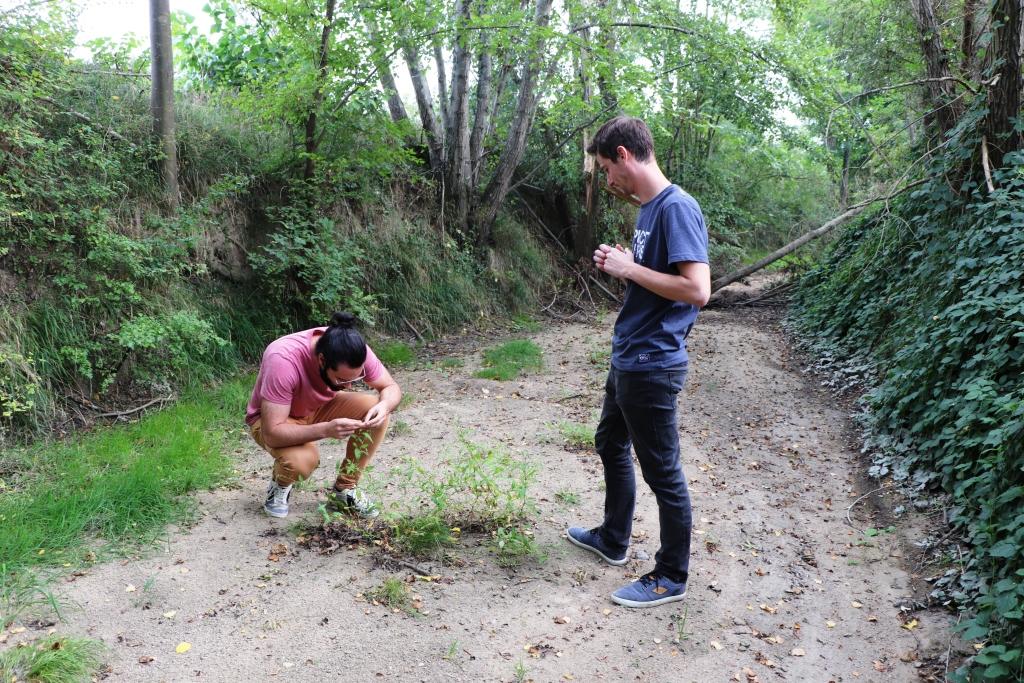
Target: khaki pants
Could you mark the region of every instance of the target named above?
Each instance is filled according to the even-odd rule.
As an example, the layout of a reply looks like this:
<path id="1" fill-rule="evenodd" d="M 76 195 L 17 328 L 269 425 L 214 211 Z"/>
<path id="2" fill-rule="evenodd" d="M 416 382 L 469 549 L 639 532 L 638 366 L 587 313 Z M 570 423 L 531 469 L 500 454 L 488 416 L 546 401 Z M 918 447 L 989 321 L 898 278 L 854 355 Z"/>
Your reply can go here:
<path id="1" fill-rule="evenodd" d="M 258 420 L 249 427 L 254 440 L 274 457 L 273 479 L 281 486 L 289 486 L 299 479 L 308 479 L 319 464 L 319 450 L 316 442 L 309 442 L 292 446 L 277 448 L 268 447 L 262 437 L 262 419 Z M 388 422 L 371 429 L 359 431 L 348 438 L 346 456 L 339 470 L 335 488 L 342 490 L 354 488 L 384 438 Z M 362 419 L 378 400 L 375 395 L 352 392 L 339 392 L 333 399 L 322 406 L 313 414 L 304 418 L 288 418 L 289 423 L 306 425 L 330 421 L 337 418 Z"/>

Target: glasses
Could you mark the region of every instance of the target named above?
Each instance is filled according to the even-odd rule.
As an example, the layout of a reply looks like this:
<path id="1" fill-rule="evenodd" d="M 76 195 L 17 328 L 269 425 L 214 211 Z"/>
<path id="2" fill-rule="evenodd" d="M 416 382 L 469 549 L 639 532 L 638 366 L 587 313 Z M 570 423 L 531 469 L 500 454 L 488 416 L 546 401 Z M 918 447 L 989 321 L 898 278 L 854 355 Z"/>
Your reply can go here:
<path id="1" fill-rule="evenodd" d="M 340 385 L 351 385 L 364 379 L 365 379 L 365 372 L 354 378 L 342 380 L 338 380 L 336 383 Z"/>

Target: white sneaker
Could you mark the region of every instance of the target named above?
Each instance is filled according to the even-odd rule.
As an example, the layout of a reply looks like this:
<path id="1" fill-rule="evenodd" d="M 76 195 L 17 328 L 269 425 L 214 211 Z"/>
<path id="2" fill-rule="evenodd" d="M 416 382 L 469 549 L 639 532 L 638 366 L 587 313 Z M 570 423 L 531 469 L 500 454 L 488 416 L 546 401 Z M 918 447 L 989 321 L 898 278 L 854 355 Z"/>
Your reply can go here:
<path id="1" fill-rule="evenodd" d="M 329 507 L 340 512 L 349 512 L 365 519 L 372 519 L 377 517 L 380 513 L 378 506 L 361 491 L 357 489 L 337 490 L 332 488 L 328 493 L 328 499 Z"/>
<path id="2" fill-rule="evenodd" d="M 268 487 L 266 499 L 263 508 L 267 514 L 274 517 L 283 518 L 287 516 L 289 509 L 289 500 L 292 484 L 282 488 L 273 479 Z"/>

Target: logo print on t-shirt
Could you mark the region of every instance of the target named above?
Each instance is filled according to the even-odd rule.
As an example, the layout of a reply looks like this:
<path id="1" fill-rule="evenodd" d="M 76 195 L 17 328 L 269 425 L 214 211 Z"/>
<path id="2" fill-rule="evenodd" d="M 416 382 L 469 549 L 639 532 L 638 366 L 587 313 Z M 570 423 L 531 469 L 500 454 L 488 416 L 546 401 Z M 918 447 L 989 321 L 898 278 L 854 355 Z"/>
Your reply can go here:
<path id="1" fill-rule="evenodd" d="M 642 262 L 645 249 L 648 239 L 651 233 L 651 229 L 645 230 L 638 228 L 635 231 L 632 247 L 634 255 L 634 260 L 637 262 Z"/>

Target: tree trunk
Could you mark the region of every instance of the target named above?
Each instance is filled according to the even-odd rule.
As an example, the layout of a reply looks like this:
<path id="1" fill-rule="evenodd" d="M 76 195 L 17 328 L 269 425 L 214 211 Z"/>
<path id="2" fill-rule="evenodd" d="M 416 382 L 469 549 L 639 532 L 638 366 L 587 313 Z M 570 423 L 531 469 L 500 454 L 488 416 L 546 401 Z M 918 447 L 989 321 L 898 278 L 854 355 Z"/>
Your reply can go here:
<path id="1" fill-rule="evenodd" d="M 150 0 L 151 58 L 151 106 L 154 134 L 159 141 L 161 150 L 160 169 L 163 191 L 164 210 L 172 214 L 177 210 L 179 202 L 179 191 L 177 171 L 173 74 L 173 63 L 169 11 L 169 0 Z"/>
<path id="2" fill-rule="evenodd" d="M 471 184 L 474 188 L 478 185 L 481 169 L 484 149 L 485 131 L 487 130 L 491 93 L 492 62 L 489 45 L 485 44 L 481 47 L 477 68 L 477 86 L 473 128 L 470 139 L 471 179 Z"/>
<path id="3" fill-rule="evenodd" d="M 314 176 L 315 168 L 314 157 L 318 148 L 317 127 L 317 115 L 323 101 L 323 85 L 326 79 L 330 37 L 333 26 L 333 22 L 336 0 L 327 0 L 325 17 L 318 54 L 317 77 L 313 98 L 313 102 L 305 122 L 305 151 L 306 155 L 303 178 L 310 181 Z"/>
<path id="4" fill-rule="evenodd" d="M 581 154 L 583 158 L 583 212 L 573 224 L 573 256 L 577 259 L 585 258 L 594 247 L 594 229 L 597 219 L 600 180 L 594 156 L 586 153 L 592 139 L 590 131 L 584 130 L 581 135 Z M 581 98 L 588 109 L 593 99 L 593 90 L 589 74 L 591 60 L 589 38 L 590 30 L 584 30 L 581 35 L 578 69 L 581 89 Z"/>
<path id="5" fill-rule="evenodd" d="M 403 53 L 414 89 L 421 123 L 427 143 L 430 168 L 435 175 L 441 173 L 443 168 L 443 152 L 442 137 L 434 111 L 433 99 L 427 79 L 420 65 L 418 51 L 411 43 L 406 42 L 403 46 Z"/>
<path id="6" fill-rule="evenodd" d="M 1014 119 L 1021 115 L 1021 66 L 1020 59 L 1021 37 L 1021 0 L 996 0 L 992 13 L 992 21 L 995 27 L 992 48 L 995 58 L 1001 62 L 997 72 L 999 80 L 990 88 L 988 97 L 989 109 L 985 124 L 986 135 L 990 145 L 990 159 L 994 168 L 1001 168 L 1005 154 L 1021 149 L 1022 139 L 1020 131 L 1014 129 Z"/>
<path id="7" fill-rule="evenodd" d="M 839 199 L 839 207 L 845 209 L 849 200 L 850 161 L 851 155 L 851 143 L 847 139 L 843 144 L 843 158 L 840 182 Z"/>
<path id="8" fill-rule="evenodd" d="M 452 67 L 451 96 L 449 101 L 446 140 L 446 168 L 448 176 L 448 186 L 452 192 L 455 225 L 467 235 L 471 195 L 471 173 L 468 89 L 470 57 L 469 42 L 470 0 L 456 0 L 454 18 L 456 25 Z"/>
<path id="9" fill-rule="evenodd" d="M 598 41 L 604 50 L 610 55 L 616 51 L 616 39 L 612 28 L 606 25 L 617 12 L 617 0 L 598 0 L 598 7 L 602 25 L 599 30 Z M 610 84 L 616 79 L 614 73 L 605 74 L 604 72 L 598 72 L 598 85 L 603 105 L 609 112 L 614 112 L 618 106 L 617 96 Z M 612 69 L 613 60 L 607 59 L 608 69 Z"/>
<path id="10" fill-rule="evenodd" d="M 914 17 L 920 37 L 920 45 L 926 66 L 927 76 L 930 80 L 928 84 L 929 99 L 932 107 L 938 110 L 933 114 L 935 123 L 943 136 L 953 128 L 963 111 L 963 106 L 956 98 L 954 85 L 951 79 L 948 54 L 941 40 L 940 27 L 935 17 L 931 0 L 911 0 Z"/>
<path id="11" fill-rule="evenodd" d="M 979 75 L 975 61 L 975 27 L 976 11 L 978 0 L 964 0 L 962 25 L 961 48 L 961 69 L 966 78 L 975 78 Z"/>
<path id="12" fill-rule="evenodd" d="M 542 61 L 545 41 L 539 37 L 524 67 L 520 83 L 516 109 L 505 146 L 492 178 L 483 194 L 477 221 L 477 246 L 483 248 L 491 243 L 491 230 L 499 208 L 507 195 L 513 173 L 521 161 L 525 148 L 526 140 L 537 105 L 536 82 Z M 549 22 L 553 0 L 537 0 L 534 19 L 536 27 L 543 30 Z"/>
<path id="13" fill-rule="evenodd" d="M 384 55 L 374 49 L 373 60 L 383 92 L 387 99 L 387 104 L 392 121 L 396 123 L 407 120 L 408 116 L 400 95 L 389 63 Z M 370 16 L 366 18 L 368 31 L 375 46 L 382 46 L 382 41 L 377 22 Z"/>
<path id="14" fill-rule="evenodd" d="M 441 123 L 440 129 L 446 132 L 450 125 L 450 115 L 448 105 L 448 99 L 449 94 L 443 50 L 439 36 L 435 36 L 433 47 L 435 66 L 437 70 L 438 90 L 438 98 L 440 107 Z M 442 144 L 446 146 L 446 140 L 442 136 Z"/>

